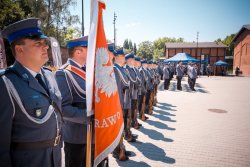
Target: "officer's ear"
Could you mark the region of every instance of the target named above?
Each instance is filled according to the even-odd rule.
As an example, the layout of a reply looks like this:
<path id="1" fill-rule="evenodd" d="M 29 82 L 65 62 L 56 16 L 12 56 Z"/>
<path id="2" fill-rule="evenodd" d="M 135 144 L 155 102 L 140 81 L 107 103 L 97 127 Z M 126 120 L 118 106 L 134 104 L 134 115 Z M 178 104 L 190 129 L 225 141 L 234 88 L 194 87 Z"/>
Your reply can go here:
<path id="1" fill-rule="evenodd" d="M 16 56 L 19 55 L 21 55 L 23 52 L 23 45 L 15 45 L 15 52 Z"/>
<path id="2" fill-rule="evenodd" d="M 23 51 L 22 45 L 25 45 L 25 43 L 24 39 L 20 39 L 18 40 L 17 40 L 11 43 L 11 49 L 12 53 L 14 56 L 15 58 L 17 54 L 18 53 L 22 53 Z"/>

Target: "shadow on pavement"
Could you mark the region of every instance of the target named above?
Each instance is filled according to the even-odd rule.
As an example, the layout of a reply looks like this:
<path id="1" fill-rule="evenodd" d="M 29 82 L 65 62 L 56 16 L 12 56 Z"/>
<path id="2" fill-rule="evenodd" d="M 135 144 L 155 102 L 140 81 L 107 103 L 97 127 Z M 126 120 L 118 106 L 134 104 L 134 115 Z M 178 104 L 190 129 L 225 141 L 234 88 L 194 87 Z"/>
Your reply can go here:
<path id="1" fill-rule="evenodd" d="M 169 89 L 167 90 L 172 91 L 176 91 L 177 90 L 177 86 L 176 82 L 170 82 Z"/>
<path id="2" fill-rule="evenodd" d="M 163 105 L 162 106 L 158 105 L 156 106 L 154 106 L 160 108 L 162 110 L 174 111 L 178 111 L 169 107 L 167 107 Z"/>
<path id="3" fill-rule="evenodd" d="M 157 109 L 154 110 L 152 111 L 158 113 L 162 115 L 173 116 L 177 116 L 174 114 L 172 114 L 166 111 L 162 110 L 155 110 Z"/>
<path id="4" fill-rule="evenodd" d="M 143 127 L 142 128 L 141 126 L 140 131 L 151 138 L 151 139 L 156 140 L 161 140 L 167 142 L 173 142 L 173 140 L 169 138 L 165 138 L 163 134 L 154 130 L 150 129 L 147 129 Z"/>
<path id="5" fill-rule="evenodd" d="M 200 88 L 204 88 L 201 84 L 197 83 L 196 83 L 195 87 Z"/>
<path id="6" fill-rule="evenodd" d="M 195 86 L 196 92 L 203 93 L 209 93 L 209 92 L 205 90 L 203 86 L 200 85 L 202 84 L 196 83 Z M 169 87 L 168 91 L 177 91 L 177 83 L 175 82 L 171 82 Z M 182 91 L 187 92 L 193 92 L 189 87 L 189 85 L 185 83 L 182 83 Z M 164 90 L 165 89 L 161 90 L 164 91 Z"/>
<path id="7" fill-rule="evenodd" d="M 166 156 L 166 154 L 163 149 L 158 147 L 155 145 L 151 143 L 143 143 L 143 147 L 140 146 L 142 145 L 137 145 L 137 143 L 134 143 L 133 146 L 135 146 L 143 155 L 149 159 L 156 161 L 160 161 L 164 163 L 172 164 L 175 163 L 175 159 L 174 159 L 170 157 Z M 135 165 L 133 166 L 137 167 L 137 165 Z"/>
<path id="8" fill-rule="evenodd" d="M 160 91 L 164 91 L 164 82 L 160 82 L 160 84 L 158 86 L 158 90 Z"/>
<path id="9" fill-rule="evenodd" d="M 176 120 L 172 120 L 170 117 L 162 115 L 154 114 L 152 116 L 157 118 L 163 121 L 174 122 L 176 122 Z M 154 109 L 153 113 L 155 111 Z"/>
<path id="10" fill-rule="evenodd" d="M 196 89 L 196 92 L 205 93 L 210 93 L 204 89 Z"/>
<path id="11" fill-rule="evenodd" d="M 128 161 L 120 161 L 116 159 L 118 165 L 122 167 L 149 167 L 151 166 L 146 163 L 141 161 L 139 162 L 129 159 Z"/>
<path id="12" fill-rule="evenodd" d="M 144 121 L 150 125 L 157 127 L 156 128 L 169 130 L 173 131 L 177 129 L 169 127 L 167 125 L 160 122 L 151 120 L 146 120 L 148 121 Z M 174 119 L 173 122 L 176 122 Z"/>
<path id="13" fill-rule="evenodd" d="M 175 106 L 174 106 L 171 104 L 159 102 L 156 103 L 159 104 L 163 106 L 173 107 L 177 107 Z M 157 107 L 160 107 L 158 104 Z"/>

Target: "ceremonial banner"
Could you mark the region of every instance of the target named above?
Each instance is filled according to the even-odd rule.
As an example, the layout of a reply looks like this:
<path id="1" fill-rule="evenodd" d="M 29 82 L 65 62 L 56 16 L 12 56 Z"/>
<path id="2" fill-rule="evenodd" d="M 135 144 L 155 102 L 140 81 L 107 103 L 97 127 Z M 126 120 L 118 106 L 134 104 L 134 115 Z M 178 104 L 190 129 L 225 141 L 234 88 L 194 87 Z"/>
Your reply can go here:
<path id="1" fill-rule="evenodd" d="M 53 65 L 57 68 L 60 68 L 62 66 L 62 62 L 61 55 L 60 46 L 57 40 L 53 37 L 49 37 L 51 44 L 51 49 L 53 61 Z"/>
<path id="2" fill-rule="evenodd" d="M 5 51 L 4 42 L 0 34 L 0 69 L 7 68 L 6 56 Z"/>
<path id="3" fill-rule="evenodd" d="M 96 166 L 106 157 L 110 154 L 119 143 L 123 130 L 123 115 L 120 103 L 118 92 L 112 61 L 112 57 L 109 56 L 107 48 L 107 43 L 103 24 L 102 13 L 103 9 L 105 9 L 105 4 L 97 0 L 92 0 L 91 9 L 91 18 L 90 31 L 88 41 L 88 50 L 86 68 L 86 86 L 87 108 L 88 116 L 94 114 L 94 118 L 95 140 L 95 149 L 94 166 Z"/>

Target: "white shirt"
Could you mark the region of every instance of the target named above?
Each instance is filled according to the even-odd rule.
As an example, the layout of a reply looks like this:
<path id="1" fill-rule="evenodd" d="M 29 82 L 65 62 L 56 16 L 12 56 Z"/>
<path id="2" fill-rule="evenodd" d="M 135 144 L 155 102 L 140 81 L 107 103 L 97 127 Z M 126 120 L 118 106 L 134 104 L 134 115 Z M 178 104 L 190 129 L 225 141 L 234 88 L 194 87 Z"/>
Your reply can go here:
<path id="1" fill-rule="evenodd" d="M 24 66 L 30 73 L 34 78 L 35 78 L 38 73 L 32 70 L 31 70 L 28 68 Z M 44 77 L 40 69 L 39 75 L 40 73 L 42 77 L 42 80 L 45 81 Z"/>

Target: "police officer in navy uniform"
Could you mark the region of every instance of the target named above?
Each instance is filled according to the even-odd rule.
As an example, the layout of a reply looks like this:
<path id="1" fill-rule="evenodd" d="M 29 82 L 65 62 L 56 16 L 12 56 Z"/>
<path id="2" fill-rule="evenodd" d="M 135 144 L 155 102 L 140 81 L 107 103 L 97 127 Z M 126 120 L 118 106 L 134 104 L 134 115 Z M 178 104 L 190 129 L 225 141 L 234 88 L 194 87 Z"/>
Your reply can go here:
<path id="1" fill-rule="evenodd" d="M 68 41 L 67 42 L 67 46 L 69 57 L 67 61 L 60 69 L 56 71 L 56 80 L 62 95 L 62 111 L 64 120 L 63 131 L 64 148 L 65 156 L 65 167 L 84 167 L 86 164 L 86 146 L 87 130 L 87 126 L 86 99 L 86 92 L 85 69 L 87 53 L 87 37 L 82 37 Z M 94 157 L 92 156 L 92 162 Z"/>
<path id="2" fill-rule="evenodd" d="M 132 120 L 131 113 L 131 100 L 132 102 L 130 89 L 131 87 L 131 82 L 128 75 L 128 71 L 126 69 L 125 64 L 121 64 L 121 61 L 119 65 L 116 60 L 117 59 L 123 59 L 121 60 L 122 62 L 124 58 L 125 60 L 125 53 L 123 50 L 123 48 L 119 48 L 121 49 L 118 49 L 113 52 L 115 59 L 114 67 L 115 71 L 116 77 L 120 79 L 120 76 L 124 77 L 122 78 L 121 78 L 123 82 L 122 84 L 124 85 L 122 91 L 120 91 L 120 93 L 122 98 L 120 98 L 124 115 L 124 122 L 125 136 L 124 138 L 129 142 L 135 142 L 137 137 L 139 137 L 131 133 L 131 124 Z M 116 74 L 122 74 L 124 75 L 120 75 L 119 76 Z M 127 86 L 127 85 L 129 81 L 129 86 Z M 119 84 L 119 83 L 120 82 L 116 83 Z M 121 73 L 118 72 L 120 71 Z M 127 120 L 126 118 L 127 116 Z M 118 86 L 119 88 L 119 85 Z"/>
<path id="3" fill-rule="evenodd" d="M 181 92 L 182 88 L 181 83 L 184 72 L 183 65 L 182 67 L 182 62 L 181 61 L 177 63 L 179 64 L 176 65 L 176 72 L 177 86 L 177 90 L 180 90 Z"/>
<path id="4" fill-rule="evenodd" d="M 164 65 L 163 72 L 164 87 L 165 90 L 168 90 L 169 89 L 170 81 L 170 74 L 171 76 L 169 66 L 166 62 Z"/>
<path id="5" fill-rule="evenodd" d="M 126 63 L 126 68 L 128 77 L 130 80 L 130 86 L 131 104 L 131 114 L 132 120 L 131 124 L 135 129 L 139 129 L 139 125 L 134 118 L 135 118 L 136 110 L 138 110 L 137 108 L 138 90 L 140 83 L 139 78 L 138 80 L 137 74 L 134 67 L 134 53 L 132 52 L 130 53 L 125 55 L 125 59 L 127 64 Z"/>
<path id="6" fill-rule="evenodd" d="M 49 59 L 47 51 L 48 47 L 46 37 L 41 30 L 41 20 L 34 18 L 21 20 L 6 27 L 2 32 L 3 37 L 7 38 L 11 46 L 12 52 L 15 58 L 15 63 L 1 74 L 0 81 L 1 94 L 0 95 L 0 125 L 1 129 L 0 148 L 0 161 L 1 167 L 36 167 L 40 166 L 53 167 L 61 167 L 61 144 L 60 140 L 62 119 L 61 118 L 61 95 L 53 75 L 51 71 L 43 66 Z"/>
<path id="7" fill-rule="evenodd" d="M 154 100 L 153 105 L 156 106 L 157 100 L 158 86 L 160 83 L 160 74 L 158 68 L 158 62 L 154 61 L 153 63 L 153 67 L 154 81 Z"/>
<path id="8" fill-rule="evenodd" d="M 196 68 L 195 68 L 193 63 L 190 63 L 188 66 L 187 75 L 188 73 L 188 82 L 189 86 L 192 91 L 196 91 L 195 88 L 194 88 L 197 76 L 197 72 Z"/>
<path id="9" fill-rule="evenodd" d="M 144 69 L 146 61 L 147 60 L 138 61 L 141 59 L 138 59 L 136 60 L 138 65 L 137 66 L 139 67 L 139 71 L 141 78 L 141 94 L 139 94 L 139 100 L 138 104 L 139 103 L 138 107 L 139 113 L 139 118 L 144 121 L 149 118 L 145 116 L 145 109 L 146 95 L 148 87 L 148 81 L 147 83 L 148 78 L 146 72 L 147 74 L 145 67 Z M 144 68 L 143 66 L 144 63 Z"/>
<path id="10" fill-rule="evenodd" d="M 129 109 L 131 109 L 131 103 L 129 91 L 130 85 L 130 81 L 126 73 L 126 69 L 124 68 L 125 62 L 125 54 L 122 47 L 121 49 L 113 50 L 114 60 L 114 69 L 117 85 L 120 101 L 121 107 L 123 111 L 124 125 L 124 132 L 127 139 L 129 138 L 128 136 L 130 132 L 130 125 L 128 125 L 128 119 Z M 122 161 L 128 160 L 131 153 L 130 151 L 126 151 L 125 147 L 123 143 L 123 140 L 121 140 L 119 145 L 117 146 L 113 152 L 113 157 L 114 157 Z M 127 141 L 132 141 L 133 139 L 132 133 L 129 140 Z M 111 47 L 109 45 L 109 50 L 112 51 Z M 124 149 L 124 151 L 121 151 L 121 149 Z M 125 155 L 120 155 L 123 154 Z"/>

